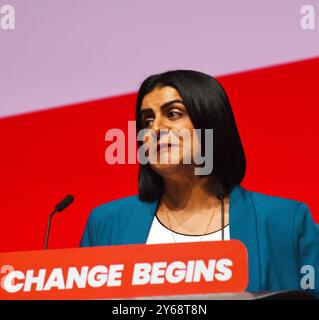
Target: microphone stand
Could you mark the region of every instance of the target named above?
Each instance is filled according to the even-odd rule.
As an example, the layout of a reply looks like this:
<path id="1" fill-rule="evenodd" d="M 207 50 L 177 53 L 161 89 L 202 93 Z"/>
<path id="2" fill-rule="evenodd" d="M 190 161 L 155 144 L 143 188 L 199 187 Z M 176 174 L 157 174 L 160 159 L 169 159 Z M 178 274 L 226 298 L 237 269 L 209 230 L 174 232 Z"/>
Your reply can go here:
<path id="1" fill-rule="evenodd" d="M 72 195 L 68 195 L 60 202 L 55 206 L 55 209 L 49 216 L 46 230 L 46 234 L 44 246 L 44 250 L 48 249 L 47 248 L 49 236 L 51 223 L 52 218 L 56 212 L 60 212 L 64 210 L 66 208 L 73 202 L 74 198 Z"/>
<path id="2" fill-rule="evenodd" d="M 222 236 L 222 241 L 224 241 L 224 233 L 225 217 L 225 213 L 224 200 L 224 196 L 222 195 L 221 194 L 219 198 L 221 202 L 221 220 Z"/>
<path id="3" fill-rule="evenodd" d="M 47 249 L 49 236 L 51 223 L 52 218 L 57 211 L 58 210 L 54 210 L 49 216 L 47 224 L 46 233 L 45 241 L 44 246 L 44 250 L 46 250 Z"/>

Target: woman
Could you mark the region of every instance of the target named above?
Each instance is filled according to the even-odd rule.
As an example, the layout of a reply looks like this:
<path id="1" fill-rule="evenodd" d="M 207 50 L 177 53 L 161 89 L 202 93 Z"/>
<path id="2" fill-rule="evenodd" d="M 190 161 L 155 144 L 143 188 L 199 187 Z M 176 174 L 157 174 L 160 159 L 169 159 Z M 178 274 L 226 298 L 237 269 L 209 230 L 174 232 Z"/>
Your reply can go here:
<path id="1" fill-rule="evenodd" d="M 159 243 L 239 239 L 246 245 L 249 257 L 249 283 L 247 291 L 256 291 L 301 289 L 301 267 L 307 265 L 319 269 L 319 228 L 313 221 L 308 208 L 304 203 L 245 190 L 240 184 L 244 177 L 246 166 L 245 155 L 228 98 L 220 84 L 210 76 L 199 72 L 187 70 L 178 70 L 150 76 L 142 83 L 137 99 L 136 113 L 137 133 L 141 131 L 156 133 L 149 136 L 145 133 L 138 143 L 149 159 L 161 160 L 161 155 L 170 161 L 150 161 L 145 164 L 140 164 L 138 182 L 139 194 L 109 202 L 94 209 L 89 217 L 80 246 L 93 246 L 140 243 Z M 213 161 L 213 171 L 208 174 L 195 174 L 195 170 L 204 166 L 195 161 L 195 157 L 204 153 L 207 161 Z M 190 132 L 196 129 L 201 129 L 200 133 L 182 141 L 177 133 L 185 130 Z M 213 139 L 203 136 L 205 129 L 213 129 Z M 319 290 L 319 275 L 317 275 L 315 289 Z M 191 162 L 183 161 L 190 156 Z M 224 203 L 224 210 L 220 209 Z"/>

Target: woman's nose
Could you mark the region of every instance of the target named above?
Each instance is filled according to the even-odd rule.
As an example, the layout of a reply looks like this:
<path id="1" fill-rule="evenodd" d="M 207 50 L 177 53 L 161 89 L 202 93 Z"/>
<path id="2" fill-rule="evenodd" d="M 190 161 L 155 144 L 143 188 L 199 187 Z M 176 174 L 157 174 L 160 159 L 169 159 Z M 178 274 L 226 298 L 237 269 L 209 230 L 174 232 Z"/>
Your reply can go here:
<path id="1" fill-rule="evenodd" d="M 159 134 L 160 130 L 165 130 L 165 129 L 167 130 L 168 129 L 166 125 L 165 124 L 165 120 L 160 116 L 158 117 L 156 117 L 153 122 L 152 129 L 157 133 L 155 134 Z"/>

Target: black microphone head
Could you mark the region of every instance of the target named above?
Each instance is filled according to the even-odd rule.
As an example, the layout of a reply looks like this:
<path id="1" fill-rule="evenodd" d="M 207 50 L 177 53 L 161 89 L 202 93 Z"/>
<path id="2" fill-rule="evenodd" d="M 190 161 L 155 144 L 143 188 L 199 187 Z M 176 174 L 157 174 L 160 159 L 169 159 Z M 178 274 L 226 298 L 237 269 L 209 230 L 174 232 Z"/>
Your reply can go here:
<path id="1" fill-rule="evenodd" d="M 67 195 L 63 200 L 56 205 L 55 210 L 58 212 L 60 212 L 66 208 L 73 202 L 74 198 L 72 195 Z"/>
<path id="2" fill-rule="evenodd" d="M 223 186 L 220 182 L 216 182 L 214 185 L 214 191 L 218 199 L 223 199 L 225 196 L 225 191 Z"/>

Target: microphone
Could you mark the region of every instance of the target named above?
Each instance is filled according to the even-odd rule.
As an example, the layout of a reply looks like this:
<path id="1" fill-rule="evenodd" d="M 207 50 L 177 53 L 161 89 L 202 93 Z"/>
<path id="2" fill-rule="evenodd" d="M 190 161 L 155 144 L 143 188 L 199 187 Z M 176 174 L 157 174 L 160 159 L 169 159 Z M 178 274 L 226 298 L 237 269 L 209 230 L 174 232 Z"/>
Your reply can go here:
<path id="1" fill-rule="evenodd" d="M 223 185 L 219 182 L 216 182 L 214 186 L 214 190 L 217 197 L 221 202 L 221 225 L 222 237 L 222 241 L 224 241 L 224 236 L 225 214 L 224 201 L 225 193 Z"/>
<path id="2" fill-rule="evenodd" d="M 51 221 L 52 217 L 54 216 L 56 212 L 60 212 L 67 208 L 73 201 L 74 199 L 75 198 L 71 195 L 67 195 L 66 197 L 55 206 L 55 209 L 49 216 L 46 230 L 46 234 L 44 246 L 44 250 L 46 250 L 48 245 L 49 235 L 50 231 Z"/>

